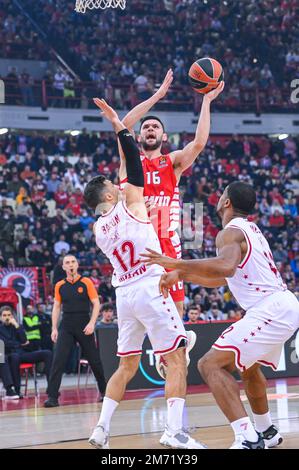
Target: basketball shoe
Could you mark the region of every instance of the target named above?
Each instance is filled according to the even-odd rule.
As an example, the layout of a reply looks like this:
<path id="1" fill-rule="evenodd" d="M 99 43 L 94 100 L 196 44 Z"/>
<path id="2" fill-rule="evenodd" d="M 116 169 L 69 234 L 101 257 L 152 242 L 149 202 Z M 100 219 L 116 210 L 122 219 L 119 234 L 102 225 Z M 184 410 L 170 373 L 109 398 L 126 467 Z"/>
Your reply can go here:
<path id="1" fill-rule="evenodd" d="M 93 431 L 93 432 L 88 441 L 90 444 L 98 449 L 109 449 L 109 434 L 104 428 L 102 425 L 97 425 Z"/>
<path id="2" fill-rule="evenodd" d="M 176 449 L 205 449 L 208 447 L 203 444 L 197 441 L 190 436 L 186 431 L 182 430 L 177 431 L 173 432 L 166 426 L 163 434 L 160 440 L 160 444 L 164 446 Z"/>
<path id="3" fill-rule="evenodd" d="M 241 434 L 237 435 L 235 440 L 230 449 L 267 449 L 263 438 L 261 433 L 257 433 L 258 435 L 258 439 L 256 442 L 252 442 L 245 439 L 245 437 Z"/>
<path id="4" fill-rule="evenodd" d="M 267 430 L 261 433 L 263 437 L 263 439 L 267 447 L 270 448 L 275 447 L 279 445 L 283 442 L 283 438 L 276 427 L 277 426 L 271 425 Z"/>
<path id="5" fill-rule="evenodd" d="M 190 362 L 190 358 L 189 354 L 196 342 L 197 336 L 195 332 L 191 330 L 190 331 L 186 331 L 187 339 L 186 353 L 186 357 L 187 367 L 189 366 Z M 164 357 L 160 355 L 156 355 L 155 360 L 156 369 L 159 375 L 165 380 L 166 380 L 167 367 L 167 361 Z"/>

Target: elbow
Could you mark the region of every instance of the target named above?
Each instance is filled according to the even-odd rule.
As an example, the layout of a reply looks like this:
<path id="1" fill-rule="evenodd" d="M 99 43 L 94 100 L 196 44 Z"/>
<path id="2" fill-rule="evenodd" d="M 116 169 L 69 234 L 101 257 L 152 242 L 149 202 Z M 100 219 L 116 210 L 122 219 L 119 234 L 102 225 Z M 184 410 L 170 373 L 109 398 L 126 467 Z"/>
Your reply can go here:
<path id="1" fill-rule="evenodd" d="M 204 141 L 200 140 L 199 141 L 194 143 L 193 148 L 193 153 L 196 157 L 202 152 L 205 147 L 207 140 Z"/>
<path id="2" fill-rule="evenodd" d="M 130 120 L 126 117 L 124 117 L 121 122 L 122 122 L 123 125 L 127 128 L 129 128 L 130 124 Z"/>

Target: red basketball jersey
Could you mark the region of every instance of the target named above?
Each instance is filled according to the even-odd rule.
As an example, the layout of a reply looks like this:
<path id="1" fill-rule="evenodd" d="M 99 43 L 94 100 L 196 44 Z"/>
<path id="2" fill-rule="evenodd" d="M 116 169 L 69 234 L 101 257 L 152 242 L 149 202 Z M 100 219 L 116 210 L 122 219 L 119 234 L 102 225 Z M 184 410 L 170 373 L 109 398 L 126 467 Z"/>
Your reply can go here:
<path id="1" fill-rule="evenodd" d="M 148 209 L 151 220 L 160 239 L 161 238 L 168 238 L 173 235 L 173 231 L 177 228 L 179 220 L 179 192 L 176 178 L 171 159 L 169 155 L 162 155 L 153 159 L 149 159 L 141 154 L 145 182 L 144 189 L 144 195 L 145 203 Z"/>

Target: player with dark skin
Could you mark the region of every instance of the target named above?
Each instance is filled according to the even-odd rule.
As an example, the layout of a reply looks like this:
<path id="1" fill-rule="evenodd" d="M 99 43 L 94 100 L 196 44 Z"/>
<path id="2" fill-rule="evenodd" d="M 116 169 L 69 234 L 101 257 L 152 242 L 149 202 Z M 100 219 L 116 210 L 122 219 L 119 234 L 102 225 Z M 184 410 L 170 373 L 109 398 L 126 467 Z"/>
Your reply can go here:
<path id="1" fill-rule="evenodd" d="M 147 264 L 158 264 L 173 271 L 162 275 L 160 282 L 160 292 L 166 298 L 172 285 L 180 280 L 191 282 L 209 288 L 213 288 L 227 285 L 226 278 L 233 277 L 238 267 L 246 255 L 247 251 L 247 243 L 243 232 L 238 229 L 229 227 L 219 232 L 216 238 L 217 257 L 197 260 L 178 260 L 163 256 L 151 250 L 146 253 L 142 254 Z M 217 403 L 229 421 L 233 422 L 248 415 L 240 398 L 239 384 L 231 374 L 236 368 L 234 351 L 210 349 L 198 362 L 198 368 L 201 375 L 210 388 Z M 260 364 L 256 363 L 244 372 L 240 373 L 248 400 L 254 414 L 263 415 L 269 412 L 268 402 L 266 392 L 266 380 L 260 369 Z M 223 228 L 234 218 L 239 217 L 243 218 L 247 215 L 234 208 L 228 194 L 228 189 L 226 187 L 218 203 L 217 213 L 221 220 Z"/>

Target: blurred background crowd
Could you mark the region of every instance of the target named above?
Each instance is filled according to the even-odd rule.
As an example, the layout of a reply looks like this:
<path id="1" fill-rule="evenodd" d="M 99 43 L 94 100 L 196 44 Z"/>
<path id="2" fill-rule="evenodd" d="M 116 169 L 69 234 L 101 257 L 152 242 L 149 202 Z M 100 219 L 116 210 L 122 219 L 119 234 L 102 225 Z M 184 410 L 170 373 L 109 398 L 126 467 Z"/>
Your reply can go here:
<path id="1" fill-rule="evenodd" d="M 0 8 L 0 57 L 47 62 L 48 67 L 41 76 L 34 76 L 34 70 L 11 68 L 5 75 L 9 103 L 18 105 L 87 108 L 91 106 L 90 98 L 94 96 L 104 96 L 119 109 L 127 109 L 149 96 L 169 68 L 173 68 L 175 77 L 174 86 L 164 101 L 159 104 L 161 109 L 190 110 L 198 111 L 200 102 L 199 95 L 194 101 L 194 95 L 187 82 L 187 72 L 193 61 L 200 57 L 210 56 L 219 60 L 225 70 L 226 91 L 215 104 L 215 109 L 273 111 L 294 109 L 294 103 L 290 102 L 290 83 L 299 73 L 299 8 L 297 0 L 245 0 L 210 0 L 196 1 L 182 0 L 128 1 L 126 10 L 103 11 L 100 15 L 79 15 L 74 10 L 74 2 L 69 0 L 38 2 L 31 0 L 20 0 L 16 2 L 2 0 Z M 69 65 L 71 72 L 65 72 L 56 65 L 58 55 Z"/>
<path id="2" fill-rule="evenodd" d="M 96 247 L 92 230 L 94 216 L 84 204 L 82 193 L 87 181 L 94 175 L 101 173 L 118 183 L 119 158 L 113 133 L 88 133 L 84 131 L 76 137 L 60 133 L 8 133 L 0 137 L 0 267 L 27 266 L 44 266 L 53 284 L 63 276 L 61 265 L 63 254 L 74 253 L 79 261 L 82 273 L 90 275 L 104 303 L 109 302 L 114 310 L 115 294 L 111 284 L 111 268 L 106 258 Z M 253 184 L 257 191 L 258 201 L 252 219 L 262 228 L 270 243 L 274 257 L 285 281 L 291 290 L 298 294 L 299 280 L 299 234 L 298 229 L 299 163 L 298 159 L 299 141 L 290 137 L 281 140 L 258 136 L 212 136 L 205 149 L 190 169 L 185 172 L 180 183 L 182 214 L 182 228 L 183 258 L 196 258 L 215 255 L 215 237 L 220 227 L 215 211 L 218 199 L 227 184 L 237 179 Z M 206 289 L 186 283 L 186 321 L 217 320 L 234 318 L 242 313 L 226 288 L 216 289 Z M 163 154 L 185 145 L 193 138 L 191 134 L 183 133 L 179 135 L 170 135 L 163 149 Z M 204 235 L 202 245 L 190 248 L 189 242 L 194 238 L 195 223 L 201 224 Z M 196 203 L 202 204 L 203 214 L 202 220 L 194 221 Z M 51 305 L 51 296 L 47 300 Z"/>

